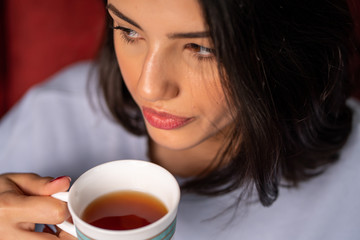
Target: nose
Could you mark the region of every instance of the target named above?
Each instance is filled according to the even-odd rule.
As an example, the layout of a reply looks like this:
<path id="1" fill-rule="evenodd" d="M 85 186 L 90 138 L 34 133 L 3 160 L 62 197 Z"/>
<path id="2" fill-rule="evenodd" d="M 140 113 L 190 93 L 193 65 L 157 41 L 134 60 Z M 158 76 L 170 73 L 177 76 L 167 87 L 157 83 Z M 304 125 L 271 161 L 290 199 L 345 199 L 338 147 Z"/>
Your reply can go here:
<path id="1" fill-rule="evenodd" d="M 179 87 L 177 83 L 175 73 L 171 62 L 171 55 L 160 49 L 155 49 L 153 50 L 149 50 L 144 60 L 142 70 L 138 81 L 137 90 L 139 95 L 144 99 L 152 102 L 164 100 L 169 100 L 175 97 L 179 94 Z"/>

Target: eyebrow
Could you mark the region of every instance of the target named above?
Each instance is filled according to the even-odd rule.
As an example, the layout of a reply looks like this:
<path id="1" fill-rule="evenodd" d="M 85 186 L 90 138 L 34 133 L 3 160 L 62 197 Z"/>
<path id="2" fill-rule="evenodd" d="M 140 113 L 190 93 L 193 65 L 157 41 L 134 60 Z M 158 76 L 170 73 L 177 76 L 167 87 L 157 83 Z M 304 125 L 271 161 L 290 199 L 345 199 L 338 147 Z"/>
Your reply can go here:
<path id="1" fill-rule="evenodd" d="M 206 38 L 210 36 L 209 32 L 203 31 L 205 32 L 195 32 L 177 33 L 173 33 L 167 34 L 167 37 L 170 39 L 185 38 Z M 111 4 L 109 4 L 105 7 L 109 10 L 115 14 L 116 16 L 141 30 L 143 30 L 140 26 L 139 24 L 138 24 L 133 20 L 126 16 L 122 13 L 116 8 Z"/>
<path id="2" fill-rule="evenodd" d="M 210 36 L 209 32 L 190 32 L 188 33 L 173 33 L 167 34 L 167 36 L 169 39 L 182 38 L 206 38 Z"/>
<path id="3" fill-rule="evenodd" d="M 138 24 L 133 20 L 129 18 L 122 13 L 111 4 L 108 4 L 106 8 L 111 11 L 118 17 L 123 20 L 140 29 L 141 31 L 142 29 L 139 24 Z"/>

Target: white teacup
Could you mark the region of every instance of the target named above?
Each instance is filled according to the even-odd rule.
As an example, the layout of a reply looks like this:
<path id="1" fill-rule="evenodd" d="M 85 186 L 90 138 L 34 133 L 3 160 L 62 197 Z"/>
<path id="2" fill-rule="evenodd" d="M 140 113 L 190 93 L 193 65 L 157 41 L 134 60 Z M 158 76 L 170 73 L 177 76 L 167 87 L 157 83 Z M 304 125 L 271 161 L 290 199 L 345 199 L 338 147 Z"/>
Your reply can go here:
<path id="1" fill-rule="evenodd" d="M 54 194 L 53 197 L 68 202 L 68 207 L 72 217 L 74 224 L 67 222 L 57 225 L 63 230 L 82 240 L 94 239 L 109 240 L 121 239 L 132 240 L 165 240 L 172 239 L 175 231 L 177 210 L 180 198 L 180 191 L 179 186 L 175 178 L 165 169 L 155 164 L 146 161 L 136 160 L 117 160 L 94 167 L 83 174 L 74 182 L 69 192 L 65 192 Z M 81 217 L 86 207 L 95 199 L 105 194 L 123 190 L 130 190 L 143 192 L 155 196 L 166 206 L 168 213 L 160 219 L 146 226 L 130 230 L 109 230 L 96 227 L 82 220 Z"/>

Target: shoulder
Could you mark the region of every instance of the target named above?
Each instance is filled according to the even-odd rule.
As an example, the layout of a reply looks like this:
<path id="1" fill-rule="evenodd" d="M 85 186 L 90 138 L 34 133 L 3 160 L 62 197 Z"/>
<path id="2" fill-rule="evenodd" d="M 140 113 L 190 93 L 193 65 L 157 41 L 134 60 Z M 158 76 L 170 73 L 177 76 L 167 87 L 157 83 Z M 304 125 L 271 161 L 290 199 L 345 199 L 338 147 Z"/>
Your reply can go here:
<path id="1" fill-rule="evenodd" d="M 83 91 L 86 85 L 87 81 L 91 78 L 97 77 L 97 68 L 96 64 L 90 61 L 82 61 L 84 62 L 79 62 L 68 66 L 62 69 L 58 72 L 49 78 L 46 82 L 35 87 L 35 89 L 41 89 L 65 91 Z"/>
<path id="2" fill-rule="evenodd" d="M 144 158 L 146 145 L 145 139 L 135 137 L 109 118 L 104 111 L 98 107 L 102 97 L 96 94 L 97 68 L 90 62 L 83 62 L 66 67 L 43 83 L 33 87 L 24 97 L 0 122 L 0 162 L 2 166 L 1 171 L 33 171 L 50 175 L 58 175 L 54 172 L 59 170 L 61 165 L 67 171 L 75 171 L 72 176 L 104 161 L 125 158 Z M 47 162 L 52 158 L 52 168 Z M 58 168 L 53 168 L 55 164 Z"/>
<path id="3" fill-rule="evenodd" d="M 354 98 L 348 100 L 347 104 L 353 111 L 352 130 L 347 142 L 343 149 L 343 154 L 347 153 L 348 154 L 356 154 L 354 155 L 360 154 L 360 102 L 356 99 L 352 99 Z"/>
<path id="4" fill-rule="evenodd" d="M 347 105 L 353 110 L 353 127 L 358 127 L 358 126 L 360 123 L 360 101 L 354 98 L 352 98 L 347 101 Z"/>
<path id="5" fill-rule="evenodd" d="M 59 117 L 70 111 L 78 108 L 83 112 L 89 110 L 89 108 L 79 108 L 80 105 L 88 105 L 86 94 L 86 87 L 88 80 L 98 77 L 95 73 L 96 69 L 91 62 L 81 62 L 69 66 L 61 70 L 42 83 L 33 86 L 25 95 L 10 111 L 0 122 L 0 127 L 12 125 L 19 121 L 23 125 L 31 122 L 36 123 L 45 121 L 44 120 L 43 116 L 51 117 Z"/>
<path id="6" fill-rule="evenodd" d="M 36 85 L 29 89 L 22 99 L 16 104 L 4 118 L 5 119 L 17 115 L 22 112 L 31 110 L 32 111 L 37 110 L 44 102 L 47 105 L 52 102 L 66 98 L 76 98 L 80 101 L 85 99 L 86 91 L 86 86 L 90 80 L 94 81 L 97 77 L 97 68 L 91 61 L 84 61 L 65 67 L 43 82 Z"/>
<path id="7" fill-rule="evenodd" d="M 358 176 L 358 171 L 360 171 L 360 163 L 359 159 L 360 151 L 360 102 L 355 99 L 349 99 L 347 104 L 353 111 L 352 129 L 348 139 L 345 145 L 341 151 L 340 159 L 338 164 L 338 168 L 342 169 L 344 171 L 345 175 L 350 176 L 352 172 L 353 177 Z"/>

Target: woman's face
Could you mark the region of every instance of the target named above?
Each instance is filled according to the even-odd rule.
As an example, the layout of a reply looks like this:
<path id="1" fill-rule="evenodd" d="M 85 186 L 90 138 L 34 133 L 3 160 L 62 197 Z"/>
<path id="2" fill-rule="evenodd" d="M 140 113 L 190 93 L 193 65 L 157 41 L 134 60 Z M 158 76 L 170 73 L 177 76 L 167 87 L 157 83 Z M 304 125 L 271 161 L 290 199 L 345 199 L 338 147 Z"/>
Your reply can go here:
<path id="1" fill-rule="evenodd" d="M 222 131 L 232 122 L 228 110 L 218 74 L 216 61 L 201 10 L 196 0 L 108 0 L 108 6 L 109 12 L 114 21 L 114 45 L 119 66 L 127 88 L 142 111 L 148 132 L 152 139 L 158 144 L 165 147 L 178 150 L 192 148 L 205 141 L 222 141 L 223 137 Z"/>

